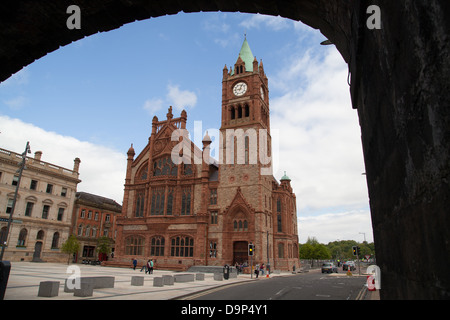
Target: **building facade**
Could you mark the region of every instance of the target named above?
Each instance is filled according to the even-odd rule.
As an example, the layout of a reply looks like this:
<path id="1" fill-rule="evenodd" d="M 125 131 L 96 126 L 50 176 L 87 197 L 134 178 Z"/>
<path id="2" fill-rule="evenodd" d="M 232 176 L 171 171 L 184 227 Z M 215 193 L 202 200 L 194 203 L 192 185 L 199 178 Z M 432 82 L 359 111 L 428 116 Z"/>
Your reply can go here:
<path id="1" fill-rule="evenodd" d="M 15 191 L 19 181 L 18 169 L 22 166 L 22 155 L 5 149 L 0 149 L 0 244 L 6 245 L 3 259 L 11 261 L 30 261 L 67 262 L 67 255 L 61 252 L 61 246 L 67 239 L 71 230 L 71 223 L 73 207 L 77 186 L 81 181 L 79 177 L 80 158 L 75 158 L 73 169 L 64 168 L 41 160 L 42 152 L 37 150 L 34 157 L 26 157 L 25 167 L 21 177 L 11 224 L 7 233 L 8 222 L 13 205 Z"/>
<path id="2" fill-rule="evenodd" d="M 80 250 L 74 258 L 74 262 L 91 261 L 105 261 L 114 256 L 116 233 L 115 227 L 116 217 L 122 213 L 122 206 L 111 199 L 85 192 L 76 192 L 75 201 L 72 219 L 72 223 L 73 227 L 72 232 L 76 237 L 80 244 Z M 111 250 L 109 254 L 99 252 L 98 247 L 98 238 L 108 239 L 108 244 Z"/>
<path id="3" fill-rule="evenodd" d="M 158 267 L 184 269 L 194 265 L 222 266 L 226 264 L 249 263 L 248 248 L 249 243 L 255 244 L 253 263 L 270 265 L 272 269 L 289 270 L 299 266 L 296 198 L 290 185 L 290 179 L 285 175 L 278 181 L 273 177 L 271 162 L 271 144 L 268 79 L 265 74 L 262 62 L 258 63 L 245 39 L 233 68 L 224 67 L 222 83 L 222 113 L 218 161 L 210 156 L 212 140 L 207 133 L 203 138 L 201 149 L 188 139 L 186 130 L 187 114 L 183 109 L 179 118 L 174 118 L 170 107 L 166 119 L 161 121 L 155 116 L 152 122 L 152 131 L 147 145 L 137 156 L 132 145 L 128 152 L 122 216 L 117 219 L 117 235 L 115 264 L 130 264 L 131 258 L 137 258 L 142 263 L 148 259 L 153 259 Z"/>

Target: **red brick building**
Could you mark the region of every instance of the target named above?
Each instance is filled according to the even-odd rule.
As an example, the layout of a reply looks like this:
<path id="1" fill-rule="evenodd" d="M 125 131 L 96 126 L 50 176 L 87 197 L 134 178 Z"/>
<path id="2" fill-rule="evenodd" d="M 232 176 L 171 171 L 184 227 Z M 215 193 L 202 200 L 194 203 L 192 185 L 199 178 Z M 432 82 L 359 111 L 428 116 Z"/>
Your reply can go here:
<path id="1" fill-rule="evenodd" d="M 156 261 L 156 267 L 185 269 L 193 265 L 205 265 L 220 266 L 248 261 L 248 244 L 253 243 L 255 247 L 254 263 L 270 263 L 271 269 L 288 270 L 299 266 L 296 198 L 290 185 L 290 180 L 285 174 L 279 182 L 273 177 L 271 165 L 271 145 L 268 85 L 262 62 L 258 62 L 251 52 L 248 43 L 245 39 L 234 68 L 224 67 L 222 85 L 222 118 L 220 132 L 219 160 L 210 158 L 211 138 L 206 134 L 202 140 L 202 150 L 187 138 L 186 129 L 187 113 L 183 110 L 179 118 L 174 118 L 170 107 L 166 119 L 161 121 L 155 116 L 152 123 L 152 132 L 147 145 L 137 156 L 132 146 L 128 153 L 122 216 L 117 218 L 117 231 L 115 263 L 130 264 L 131 258 L 137 258 L 142 263 L 150 258 Z"/>

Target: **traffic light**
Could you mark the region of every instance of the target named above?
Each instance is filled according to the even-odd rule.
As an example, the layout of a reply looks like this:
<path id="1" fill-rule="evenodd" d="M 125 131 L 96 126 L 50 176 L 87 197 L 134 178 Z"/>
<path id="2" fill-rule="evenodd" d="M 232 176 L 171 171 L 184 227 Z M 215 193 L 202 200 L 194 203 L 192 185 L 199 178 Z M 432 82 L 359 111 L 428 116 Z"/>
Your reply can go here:
<path id="1" fill-rule="evenodd" d="M 250 243 L 248 246 L 248 254 L 249 256 L 253 256 L 254 252 L 254 244 Z"/>
<path id="2" fill-rule="evenodd" d="M 355 255 L 358 255 L 359 257 L 360 251 L 360 247 L 356 246 L 352 246 L 353 255 L 357 256 Z"/>

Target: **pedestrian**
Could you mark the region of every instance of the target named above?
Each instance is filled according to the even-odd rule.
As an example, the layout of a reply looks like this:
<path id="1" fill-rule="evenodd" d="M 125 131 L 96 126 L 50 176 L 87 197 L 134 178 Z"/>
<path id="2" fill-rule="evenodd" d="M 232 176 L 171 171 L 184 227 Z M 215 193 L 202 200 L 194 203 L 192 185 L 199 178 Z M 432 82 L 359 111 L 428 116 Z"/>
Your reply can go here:
<path id="1" fill-rule="evenodd" d="M 133 268 L 133 270 L 135 270 L 137 265 L 137 261 L 136 258 L 132 258 Z"/>
<path id="2" fill-rule="evenodd" d="M 149 270 L 149 274 L 153 274 L 153 264 L 154 266 L 153 261 L 151 258 L 150 261 L 149 268 L 150 266 Z"/>
<path id="3" fill-rule="evenodd" d="M 148 272 L 150 275 L 151 269 L 150 261 L 151 261 L 149 258 L 146 264 L 146 270 L 145 274 L 146 273 Z"/>
<path id="4" fill-rule="evenodd" d="M 258 278 L 259 272 L 259 264 L 256 264 L 255 268 L 255 272 L 256 278 Z"/>
<path id="5" fill-rule="evenodd" d="M 260 269 L 261 275 L 264 275 L 264 264 L 263 262 L 260 266 Z"/>

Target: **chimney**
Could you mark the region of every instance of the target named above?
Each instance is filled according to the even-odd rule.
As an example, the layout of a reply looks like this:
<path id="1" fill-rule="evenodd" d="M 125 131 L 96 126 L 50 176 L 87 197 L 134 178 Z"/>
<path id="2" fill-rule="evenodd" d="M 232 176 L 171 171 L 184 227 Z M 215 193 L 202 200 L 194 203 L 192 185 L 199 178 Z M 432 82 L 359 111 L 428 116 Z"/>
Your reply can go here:
<path id="1" fill-rule="evenodd" d="M 36 151 L 35 154 L 34 159 L 38 161 L 42 160 L 41 159 L 42 153 L 42 151 Z"/>
<path id="2" fill-rule="evenodd" d="M 74 171 L 78 173 L 79 172 L 79 168 L 81 160 L 78 157 L 74 159 L 74 164 L 73 171 Z"/>

